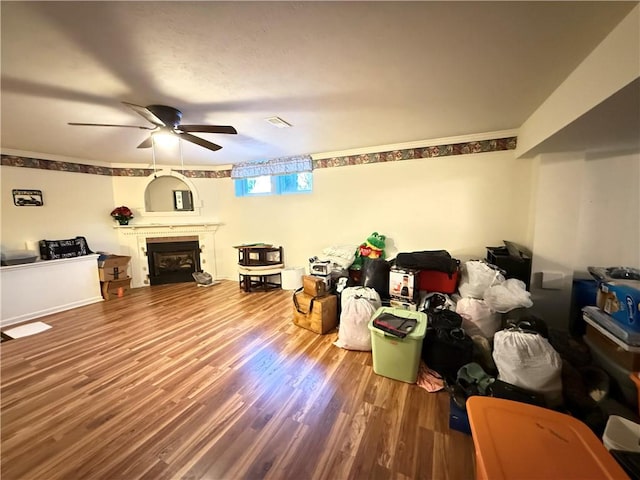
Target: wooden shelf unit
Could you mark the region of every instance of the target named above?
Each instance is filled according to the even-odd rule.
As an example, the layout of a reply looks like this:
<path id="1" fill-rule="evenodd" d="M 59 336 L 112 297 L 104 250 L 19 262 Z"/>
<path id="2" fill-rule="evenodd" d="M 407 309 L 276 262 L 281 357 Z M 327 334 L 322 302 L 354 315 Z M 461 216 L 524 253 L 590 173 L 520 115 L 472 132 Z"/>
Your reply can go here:
<path id="1" fill-rule="evenodd" d="M 238 251 L 239 279 L 239 287 L 246 292 L 251 292 L 259 290 L 265 291 L 278 288 L 281 288 L 281 271 L 284 267 L 283 254 L 283 248 L 269 245 L 248 245 L 235 247 Z"/>

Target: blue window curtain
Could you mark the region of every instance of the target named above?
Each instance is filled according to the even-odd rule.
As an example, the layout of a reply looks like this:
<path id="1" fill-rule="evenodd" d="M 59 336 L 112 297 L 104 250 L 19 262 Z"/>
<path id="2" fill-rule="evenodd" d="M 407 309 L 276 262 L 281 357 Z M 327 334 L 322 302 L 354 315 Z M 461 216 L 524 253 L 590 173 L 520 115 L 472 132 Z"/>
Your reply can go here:
<path id="1" fill-rule="evenodd" d="M 286 157 L 273 159 L 259 162 L 250 162 L 237 164 L 232 167 L 231 176 L 232 179 L 240 179 L 270 175 L 285 175 L 304 172 L 311 172 L 313 169 L 313 163 L 310 154 L 304 156 Z"/>

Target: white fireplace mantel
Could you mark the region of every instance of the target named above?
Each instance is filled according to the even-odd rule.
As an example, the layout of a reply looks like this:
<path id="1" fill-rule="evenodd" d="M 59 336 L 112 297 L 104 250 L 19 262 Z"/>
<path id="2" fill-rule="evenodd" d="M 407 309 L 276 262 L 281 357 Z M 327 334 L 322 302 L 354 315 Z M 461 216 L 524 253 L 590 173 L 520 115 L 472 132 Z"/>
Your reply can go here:
<path id="1" fill-rule="evenodd" d="M 144 224 L 122 225 L 114 225 L 114 228 L 118 229 L 135 231 L 140 230 L 166 229 L 175 230 L 182 230 L 196 227 L 209 228 L 214 228 L 216 230 L 223 223 L 215 222 L 195 222 L 193 223 L 178 223 L 174 224 L 170 223 L 156 223 Z"/>
<path id="2" fill-rule="evenodd" d="M 224 224 L 217 222 L 194 222 L 192 223 L 159 223 L 124 225 L 115 225 L 113 228 L 117 229 L 121 248 L 127 255 L 131 256 L 130 269 L 131 267 L 132 287 L 149 286 L 147 252 L 147 238 L 154 237 L 198 236 L 202 269 L 216 278 L 217 274 L 215 247 L 215 234 L 218 228 Z"/>

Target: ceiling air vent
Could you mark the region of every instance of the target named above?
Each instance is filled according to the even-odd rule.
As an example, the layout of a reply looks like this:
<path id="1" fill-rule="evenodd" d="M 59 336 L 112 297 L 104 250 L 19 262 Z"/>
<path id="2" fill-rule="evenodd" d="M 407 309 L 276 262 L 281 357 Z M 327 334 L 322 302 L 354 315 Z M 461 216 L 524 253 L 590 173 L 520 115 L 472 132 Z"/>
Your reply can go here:
<path id="1" fill-rule="evenodd" d="M 270 117 L 265 119 L 267 122 L 278 128 L 289 128 L 293 126 L 281 118 L 276 116 L 273 117 Z"/>

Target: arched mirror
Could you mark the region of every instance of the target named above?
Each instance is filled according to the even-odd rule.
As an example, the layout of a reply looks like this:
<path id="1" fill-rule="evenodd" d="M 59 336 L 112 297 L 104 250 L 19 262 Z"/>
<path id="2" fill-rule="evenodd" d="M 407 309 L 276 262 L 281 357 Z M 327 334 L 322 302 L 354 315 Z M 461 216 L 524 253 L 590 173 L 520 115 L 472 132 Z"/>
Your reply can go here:
<path id="1" fill-rule="evenodd" d="M 144 197 L 145 213 L 165 213 L 172 212 L 188 214 L 193 214 L 198 210 L 199 202 L 198 196 L 194 186 L 187 178 L 176 172 L 168 170 L 164 170 L 154 174 L 150 177 L 144 193 Z"/>

